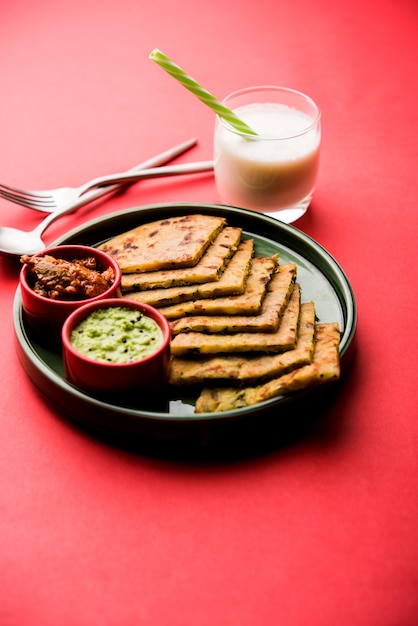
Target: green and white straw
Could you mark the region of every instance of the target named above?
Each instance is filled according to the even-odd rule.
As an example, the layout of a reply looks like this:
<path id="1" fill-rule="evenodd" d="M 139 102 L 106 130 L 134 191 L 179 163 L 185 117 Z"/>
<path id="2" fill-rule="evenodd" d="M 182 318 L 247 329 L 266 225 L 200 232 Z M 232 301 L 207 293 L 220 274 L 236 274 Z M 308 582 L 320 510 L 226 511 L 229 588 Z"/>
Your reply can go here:
<path id="1" fill-rule="evenodd" d="M 151 53 L 149 58 L 155 62 L 187 89 L 208 106 L 227 122 L 236 130 L 244 134 L 257 135 L 246 123 L 235 115 L 235 113 L 228 108 L 220 101 L 204 88 L 168 57 L 159 50 L 155 48 Z"/>

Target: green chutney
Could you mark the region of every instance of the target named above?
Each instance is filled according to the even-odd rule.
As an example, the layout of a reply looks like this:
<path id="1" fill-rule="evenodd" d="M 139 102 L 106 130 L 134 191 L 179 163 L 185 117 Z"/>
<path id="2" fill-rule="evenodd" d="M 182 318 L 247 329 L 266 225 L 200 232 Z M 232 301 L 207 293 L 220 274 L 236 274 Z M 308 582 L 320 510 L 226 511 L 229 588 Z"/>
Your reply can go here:
<path id="1" fill-rule="evenodd" d="M 150 355 L 158 349 L 163 343 L 163 334 L 161 328 L 154 320 L 138 311 L 127 307 L 120 306 L 97 309 L 82 321 L 71 333 L 71 342 L 75 349 L 84 355 L 95 360 L 119 364 L 128 363 L 140 360 Z"/>

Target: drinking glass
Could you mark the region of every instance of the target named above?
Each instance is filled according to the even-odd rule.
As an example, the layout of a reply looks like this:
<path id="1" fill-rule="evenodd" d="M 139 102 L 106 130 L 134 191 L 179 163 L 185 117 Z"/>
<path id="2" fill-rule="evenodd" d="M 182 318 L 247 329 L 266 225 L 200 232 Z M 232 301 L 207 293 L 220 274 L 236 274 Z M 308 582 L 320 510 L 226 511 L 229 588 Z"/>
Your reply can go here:
<path id="1" fill-rule="evenodd" d="M 259 86 L 239 90 L 226 97 L 223 102 L 251 127 L 258 134 L 248 135 L 233 128 L 217 115 L 214 136 L 214 171 L 217 190 L 222 203 L 245 208 L 269 214 L 286 223 L 294 222 L 305 213 L 311 201 L 317 178 L 321 136 L 321 115 L 318 107 L 312 99 L 303 93 L 288 88 L 272 86 Z"/>

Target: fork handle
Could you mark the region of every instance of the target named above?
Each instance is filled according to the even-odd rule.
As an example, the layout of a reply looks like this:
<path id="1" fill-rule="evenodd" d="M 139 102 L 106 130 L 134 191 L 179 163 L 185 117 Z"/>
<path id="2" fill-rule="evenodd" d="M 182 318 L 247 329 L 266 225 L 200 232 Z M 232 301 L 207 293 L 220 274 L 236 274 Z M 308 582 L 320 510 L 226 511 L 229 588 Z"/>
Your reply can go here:
<path id="1" fill-rule="evenodd" d="M 196 173 L 212 171 L 214 166 L 213 161 L 203 161 L 199 162 L 182 164 L 146 169 L 135 172 L 126 172 L 103 176 L 94 179 L 85 185 L 81 193 L 83 194 L 91 189 L 107 185 L 119 184 L 136 182 L 143 179 Z"/>
<path id="2" fill-rule="evenodd" d="M 213 170 L 213 161 L 206 161 L 187 164 L 168 166 L 163 166 L 142 170 L 135 173 L 127 173 L 105 176 L 95 179 L 86 184 L 83 193 L 93 188 L 103 185 L 108 185 L 134 182 L 146 178 L 151 178 L 163 176 L 172 176 L 180 174 L 186 174 L 211 171 Z M 33 232 L 40 237 L 47 227 L 57 219 L 62 216 L 70 213 L 83 204 L 83 195 L 75 202 L 73 202 L 50 214 L 42 221 L 38 225 Z"/>

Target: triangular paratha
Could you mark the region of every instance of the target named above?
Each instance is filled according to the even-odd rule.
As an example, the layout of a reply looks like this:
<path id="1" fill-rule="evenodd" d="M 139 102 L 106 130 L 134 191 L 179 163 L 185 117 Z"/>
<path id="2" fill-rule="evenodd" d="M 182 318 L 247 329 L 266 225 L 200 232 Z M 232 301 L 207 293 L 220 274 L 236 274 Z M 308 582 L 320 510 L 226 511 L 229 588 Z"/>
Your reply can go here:
<path id="1" fill-rule="evenodd" d="M 171 322 L 171 329 L 173 335 L 183 332 L 233 333 L 238 332 L 272 332 L 277 330 L 282 313 L 288 302 L 292 292 L 296 275 L 296 266 L 290 264 L 278 267 L 275 274 L 269 279 L 274 268 L 274 258 L 253 258 L 252 268 L 248 277 L 246 289 L 242 295 L 195 302 L 196 310 L 200 310 L 209 315 L 191 315 Z M 272 263 L 269 267 L 268 263 L 269 259 Z"/>
<path id="2" fill-rule="evenodd" d="M 139 292 L 129 292 L 122 297 L 136 300 L 159 308 L 168 306 L 177 303 L 204 298 L 209 298 L 240 293 L 244 291 L 249 270 L 251 266 L 251 262 L 253 254 L 253 240 L 249 239 L 241 242 L 236 252 L 218 281 L 212 281 L 207 283 L 192 285 L 188 285 L 163 289 L 152 289 Z"/>
<path id="3" fill-rule="evenodd" d="M 190 268 L 179 268 L 136 273 L 123 273 L 121 287 L 124 292 L 137 291 L 160 288 L 168 288 L 178 286 L 214 281 L 219 279 L 228 262 L 236 251 L 240 242 L 242 228 L 224 227 L 195 266 Z"/>
<path id="4" fill-rule="evenodd" d="M 100 245 L 99 248 L 114 257 L 123 272 L 137 272 L 193 266 L 198 262 L 209 245 L 216 237 L 226 224 L 226 220 L 220 217 L 195 214 L 177 217 L 173 217 L 141 225 L 127 232 L 121 234 Z"/>
<path id="5" fill-rule="evenodd" d="M 297 342 L 295 348 L 279 354 L 259 354 L 255 355 L 247 354 L 225 354 L 213 356 L 189 358 L 173 357 L 171 362 L 170 381 L 171 385 L 196 385 L 225 382 L 236 384 L 259 382 L 280 376 L 296 368 L 310 363 L 313 355 L 314 345 L 315 311 L 313 301 L 301 305 Z"/>
<path id="6" fill-rule="evenodd" d="M 315 344 L 312 362 L 293 371 L 259 386 L 241 389 L 233 388 L 207 388 L 203 390 L 196 403 L 195 413 L 210 412 L 218 412 L 232 410 L 256 404 L 269 399 L 336 380 L 340 377 L 339 347 L 340 335 L 338 322 L 327 324 L 317 324 L 315 332 Z"/>
<path id="7" fill-rule="evenodd" d="M 270 333 L 252 332 L 220 333 L 210 334 L 199 332 L 180 333 L 173 338 L 171 344 L 171 353 L 176 356 L 223 353 L 264 351 L 265 352 L 281 352 L 295 348 L 297 336 L 297 328 L 300 310 L 300 289 L 294 289 L 287 306 L 284 311 L 277 331 Z"/>

